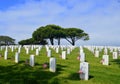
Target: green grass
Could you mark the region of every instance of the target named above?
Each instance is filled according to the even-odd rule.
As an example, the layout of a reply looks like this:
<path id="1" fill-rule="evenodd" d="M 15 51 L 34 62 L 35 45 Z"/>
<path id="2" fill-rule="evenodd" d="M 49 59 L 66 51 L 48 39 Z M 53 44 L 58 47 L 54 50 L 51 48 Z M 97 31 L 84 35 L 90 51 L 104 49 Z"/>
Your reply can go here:
<path id="1" fill-rule="evenodd" d="M 29 55 L 26 55 L 24 48 L 22 48 L 22 50 L 20 54 L 20 61 L 18 64 L 14 62 L 14 59 L 15 53 L 17 50 L 17 49 L 12 52 L 11 52 L 9 48 L 8 60 L 4 60 L 4 50 L 0 51 L 0 52 L 2 55 L 2 57 L 0 59 L 0 84 L 120 84 L 120 56 L 117 60 L 113 60 L 112 57 L 112 55 L 109 51 L 110 59 L 110 64 L 109 66 L 105 66 L 99 63 L 102 58 L 102 56 L 103 52 L 100 52 L 100 57 L 98 58 L 95 57 L 88 49 L 84 48 L 84 51 L 86 55 L 86 61 L 89 62 L 90 68 L 89 77 L 90 77 L 88 81 L 80 80 L 79 78 L 79 74 L 77 73 L 79 69 L 80 63 L 78 59 L 77 61 L 77 57 L 79 54 L 79 49 L 78 47 L 73 50 L 70 55 L 67 55 L 67 59 L 65 60 L 64 60 L 60 58 L 61 52 L 57 54 L 56 55 L 55 50 L 51 49 L 52 51 L 52 57 L 55 57 L 57 62 L 57 71 L 54 73 L 49 71 L 49 66 L 47 69 L 43 69 L 42 64 L 44 63 L 48 63 L 49 65 L 49 57 L 46 56 L 46 51 L 45 47 L 43 47 L 40 52 L 40 54 L 39 56 L 35 56 L 35 66 L 33 67 L 30 66 L 25 64 L 26 59 L 29 59 L 29 57 L 31 54 L 35 54 L 35 48 L 32 52 L 31 50 Z"/>

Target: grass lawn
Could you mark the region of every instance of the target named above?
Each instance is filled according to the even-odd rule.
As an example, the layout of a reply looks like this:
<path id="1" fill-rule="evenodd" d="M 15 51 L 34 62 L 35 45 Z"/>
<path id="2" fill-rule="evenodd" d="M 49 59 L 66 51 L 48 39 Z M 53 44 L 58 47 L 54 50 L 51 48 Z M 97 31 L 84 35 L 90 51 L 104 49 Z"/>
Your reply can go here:
<path id="1" fill-rule="evenodd" d="M 28 57 L 32 54 L 36 55 L 35 54 L 35 48 L 32 52 L 32 49 L 28 55 L 25 53 L 25 48 L 24 50 L 23 46 L 20 55 L 20 61 L 18 64 L 14 62 L 15 54 L 16 51 L 17 53 L 17 49 L 12 52 L 11 51 L 9 48 L 8 53 L 8 60 L 4 60 L 4 50 L 0 51 L 0 52 L 2 55 L 2 57 L 0 57 L 0 84 L 120 84 L 120 56 L 117 60 L 113 60 L 112 57 L 112 53 L 109 52 L 110 61 L 110 65 L 108 66 L 103 65 L 99 62 L 102 58 L 103 52 L 100 52 L 100 57 L 98 58 L 95 57 L 93 53 L 88 50 L 89 49 L 84 48 L 84 51 L 86 55 L 86 61 L 89 62 L 90 68 L 89 76 L 89 80 L 88 81 L 80 80 L 79 75 L 77 72 L 79 71 L 80 63 L 80 61 L 76 59 L 79 54 L 79 47 L 77 47 L 70 53 L 72 54 L 67 55 L 67 59 L 65 60 L 64 60 L 60 57 L 61 53 L 61 49 L 60 52 L 58 54 L 54 51 L 56 50 L 51 49 L 52 51 L 52 57 L 54 57 L 56 58 L 57 66 L 57 71 L 54 73 L 49 71 L 49 67 L 45 69 L 42 67 L 43 63 L 45 63 L 49 64 L 49 57 L 46 56 L 46 51 L 45 47 L 42 47 L 42 48 L 39 55 L 37 56 L 35 56 L 35 65 L 34 67 L 28 66 L 30 65 L 25 64 L 25 61 L 30 58 Z"/>

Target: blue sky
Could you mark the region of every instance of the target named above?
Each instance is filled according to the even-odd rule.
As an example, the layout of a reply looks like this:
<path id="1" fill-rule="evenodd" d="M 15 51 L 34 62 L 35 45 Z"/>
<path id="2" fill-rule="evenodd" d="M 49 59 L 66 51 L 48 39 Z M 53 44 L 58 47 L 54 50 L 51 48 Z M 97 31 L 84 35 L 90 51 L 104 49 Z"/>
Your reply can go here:
<path id="1" fill-rule="evenodd" d="M 77 45 L 83 44 L 98 45 L 120 45 L 120 38 L 119 40 L 120 32 L 120 0 L 0 0 L 0 35 L 7 35 L 12 37 L 18 41 L 32 37 L 32 35 L 33 31 L 37 29 L 38 27 L 47 25 L 48 24 L 54 24 L 59 25 L 66 28 L 69 27 L 74 27 L 83 29 L 86 32 L 90 35 L 90 40 L 88 41 L 77 41 Z"/>

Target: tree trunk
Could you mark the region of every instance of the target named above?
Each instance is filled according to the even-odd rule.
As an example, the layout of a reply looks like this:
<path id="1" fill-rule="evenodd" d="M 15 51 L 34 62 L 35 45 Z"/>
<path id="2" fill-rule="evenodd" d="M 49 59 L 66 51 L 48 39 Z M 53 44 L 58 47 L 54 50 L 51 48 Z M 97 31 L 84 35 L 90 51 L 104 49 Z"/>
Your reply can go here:
<path id="1" fill-rule="evenodd" d="M 60 38 L 58 38 L 58 45 L 60 45 Z"/>
<path id="2" fill-rule="evenodd" d="M 73 41 L 72 43 L 73 47 L 75 45 L 75 41 Z"/>
<path id="3" fill-rule="evenodd" d="M 50 38 L 51 45 L 54 45 L 54 41 L 53 38 Z"/>
<path id="4" fill-rule="evenodd" d="M 74 47 L 75 43 L 75 38 L 73 38 L 72 40 L 72 44 Z"/>

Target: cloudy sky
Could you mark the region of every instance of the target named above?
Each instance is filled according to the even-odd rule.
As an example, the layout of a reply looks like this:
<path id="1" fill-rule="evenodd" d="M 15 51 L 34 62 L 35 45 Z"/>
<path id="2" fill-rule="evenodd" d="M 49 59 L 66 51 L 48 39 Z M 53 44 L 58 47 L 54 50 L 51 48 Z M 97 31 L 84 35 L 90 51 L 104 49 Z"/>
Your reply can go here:
<path id="1" fill-rule="evenodd" d="M 77 45 L 83 44 L 98 45 L 120 45 L 120 0 L 0 0 L 0 35 L 6 35 L 11 37 L 15 39 L 18 41 L 32 37 L 32 35 L 33 31 L 37 29 L 38 27 L 47 25 L 48 24 L 54 24 L 59 25 L 66 28 L 69 27 L 74 27 L 83 29 L 86 32 L 90 35 L 90 40 L 85 42 L 80 40 L 81 41 L 77 41 Z"/>

